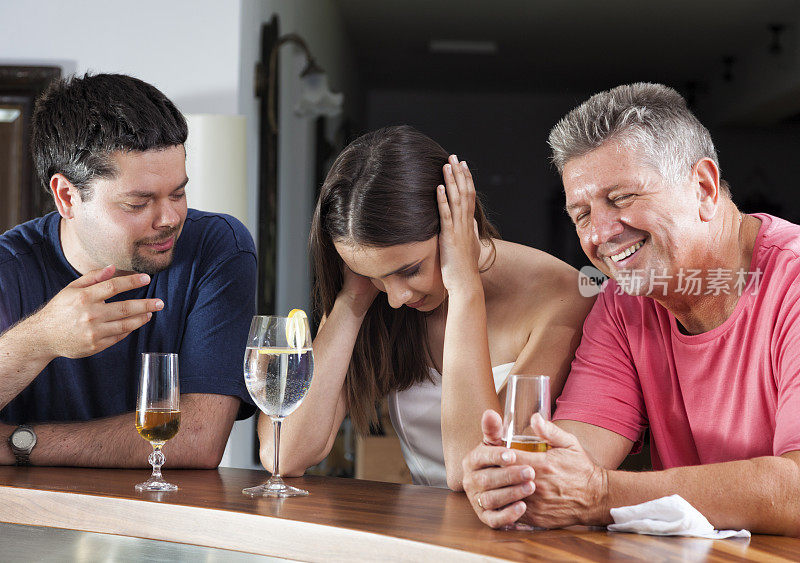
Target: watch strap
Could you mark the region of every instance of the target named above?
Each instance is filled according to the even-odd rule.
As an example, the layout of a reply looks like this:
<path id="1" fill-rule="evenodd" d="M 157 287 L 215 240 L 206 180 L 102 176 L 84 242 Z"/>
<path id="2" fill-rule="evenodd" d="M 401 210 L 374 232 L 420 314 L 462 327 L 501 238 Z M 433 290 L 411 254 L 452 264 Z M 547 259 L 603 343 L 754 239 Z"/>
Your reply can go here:
<path id="1" fill-rule="evenodd" d="M 30 459 L 30 452 L 20 452 L 15 450 L 14 455 L 16 459 L 16 466 L 31 466 Z"/>

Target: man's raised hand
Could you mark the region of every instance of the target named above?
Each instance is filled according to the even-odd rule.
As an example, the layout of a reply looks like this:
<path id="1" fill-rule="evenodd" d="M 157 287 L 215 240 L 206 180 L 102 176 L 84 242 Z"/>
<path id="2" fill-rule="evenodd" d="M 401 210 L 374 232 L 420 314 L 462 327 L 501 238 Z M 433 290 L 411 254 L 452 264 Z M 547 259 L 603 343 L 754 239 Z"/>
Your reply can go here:
<path id="1" fill-rule="evenodd" d="M 163 309 L 164 303 L 159 299 L 138 299 L 106 303 L 106 300 L 118 294 L 145 286 L 151 281 L 147 274 L 137 274 L 114 277 L 115 266 L 108 266 L 102 269 L 91 271 L 71 283 L 58 293 L 34 316 L 42 341 L 52 357 L 82 358 L 93 355 L 115 344 L 149 321 L 153 312 Z"/>

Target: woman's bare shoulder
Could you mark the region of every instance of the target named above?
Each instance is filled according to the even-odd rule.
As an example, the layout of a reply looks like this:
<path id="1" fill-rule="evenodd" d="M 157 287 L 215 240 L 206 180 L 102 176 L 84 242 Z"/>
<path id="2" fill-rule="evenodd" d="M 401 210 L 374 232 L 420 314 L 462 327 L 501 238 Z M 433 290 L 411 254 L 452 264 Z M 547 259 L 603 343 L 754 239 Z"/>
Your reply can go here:
<path id="1" fill-rule="evenodd" d="M 579 289 L 578 271 L 566 263 L 543 251 L 523 245 L 497 240 L 497 259 L 490 271 L 496 268 L 489 283 L 485 283 L 487 314 L 490 319 L 514 319 L 513 323 L 519 331 L 531 330 L 536 326 L 556 320 L 559 324 L 581 325 L 594 303 L 594 298 L 582 296 Z"/>
<path id="2" fill-rule="evenodd" d="M 490 337 L 490 348 L 496 357 L 517 358 L 530 341 L 531 335 L 546 333 L 549 326 L 557 325 L 579 330 L 595 299 L 580 296 L 577 270 L 552 255 L 534 248 L 504 241 L 496 241 L 497 257 L 495 262 L 484 275 L 489 274 L 484 283 L 488 324 Z"/>
<path id="3" fill-rule="evenodd" d="M 565 262 L 543 251 L 523 245 L 506 241 L 495 241 L 497 255 L 494 264 L 487 272 L 492 274 L 489 281 L 492 293 L 514 298 L 522 294 L 533 300 L 545 299 L 572 298 L 579 297 L 578 286 L 578 271 Z"/>

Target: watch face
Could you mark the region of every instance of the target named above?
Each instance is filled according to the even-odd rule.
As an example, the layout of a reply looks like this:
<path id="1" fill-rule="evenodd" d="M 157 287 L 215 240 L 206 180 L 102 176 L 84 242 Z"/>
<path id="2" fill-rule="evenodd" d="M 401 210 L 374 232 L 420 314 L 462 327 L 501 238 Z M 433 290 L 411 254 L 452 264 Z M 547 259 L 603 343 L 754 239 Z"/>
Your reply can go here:
<path id="1" fill-rule="evenodd" d="M 34 434 L 28 430 L 24 429 L 19 429 L 13 433 L 11 440 L 14 447 L 21 450 L 25 450 L 31 447 L 35 442 Z"/>

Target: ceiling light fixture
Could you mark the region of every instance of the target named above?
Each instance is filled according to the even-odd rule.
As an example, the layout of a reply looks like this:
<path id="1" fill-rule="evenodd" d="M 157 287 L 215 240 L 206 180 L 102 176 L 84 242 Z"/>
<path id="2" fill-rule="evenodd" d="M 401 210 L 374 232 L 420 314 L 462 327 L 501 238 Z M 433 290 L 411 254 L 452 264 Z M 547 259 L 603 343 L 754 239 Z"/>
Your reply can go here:
<path id="1" fill-rule="evenodd" d="M 497 54 L 498 50 L 497 42 L 491 41 L 461 40 L 431 40 L 429 44 L 429 50 L 431 53 L 444 54 Z"/>
<path id="2" fill-rule="evenodd" d="M 776 55 L 781 54 L 783 50 L 782 38 L 782 34 L 786 27 L 784 24 L 770 24 L 768 27 L 771 33 L 771 41 L 769 47 L 769 53 Z"/>

